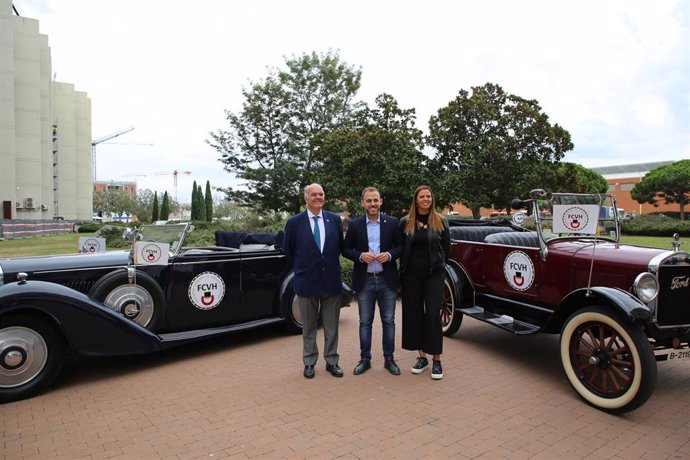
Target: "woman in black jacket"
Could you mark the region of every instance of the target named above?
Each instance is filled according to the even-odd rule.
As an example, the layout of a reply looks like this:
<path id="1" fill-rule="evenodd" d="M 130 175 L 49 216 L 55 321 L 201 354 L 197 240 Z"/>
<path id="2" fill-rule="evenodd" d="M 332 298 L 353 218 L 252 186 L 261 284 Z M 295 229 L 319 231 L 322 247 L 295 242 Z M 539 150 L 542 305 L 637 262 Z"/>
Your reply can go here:
<path id="1" fill-rule="evenodd" d="M 442 351 L 442 328 L 440 314 L 442 303 L 442 292 L 445 273 L 445 267 L 450 247 L 450 238 L 447 221 L 435 210 L 435 199 L 429 186 L 422 185 L 415 190 L 408 215 L 401 219 L 400 226 L 404 239 L 403 252 L 400 264 L 402 295 L 402 348 L 409 350 L 418 350 L 417 363 L 412 367 L 411 372 L 417 374 L 424 372 L 429 364 L 426 354 L 431 354 L 433 358 L 431 377 L 436 380 L 441 379 L 443 374 L 440 358 Z"/>

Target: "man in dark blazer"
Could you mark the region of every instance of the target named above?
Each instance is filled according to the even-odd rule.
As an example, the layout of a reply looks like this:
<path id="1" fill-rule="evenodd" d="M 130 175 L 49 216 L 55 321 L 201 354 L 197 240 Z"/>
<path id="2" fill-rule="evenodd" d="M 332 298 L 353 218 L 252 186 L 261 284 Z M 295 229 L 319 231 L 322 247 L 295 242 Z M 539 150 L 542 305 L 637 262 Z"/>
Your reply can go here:
<path id="1" fill-rule="evenodd" d="M 337 352 L 338 340 L 338 327 L 340 311 L 340 296 L 342 289 L 341 268 L 339 259 L 343 246 L 343 231 L 341 218 L 336 214 L 323 210 L 325 195 L 320 184 L 312 184 L 305 187 L 304 194 L 307 210 L 292 217 L 287 221 L 284 234 L 284 250 L 294 269 L 293 285 L 299 306 L 303 325 L 303 349 L 304 377 L 310 379 L 315 375 L 315 366 L 319 354 L 316 339 L 320 309 L 324 329 L 326 370 L 336 377 L 342 377 L 343 373 L 338 364 L 339 356 Z"/>
<path id="2" fill-rule="evenodd" d="M 367 214 L 350 222 L 344 244 L 343 255 L 354 262 L 352 277 L 352 284 L 357 296 L 359 314 L 360 360 L 352 372 L 356 375 L 362 374 L 371 367 L 371 351 L 372 329 L 375 307 L 378 302 L 382 328 L 382 344 L 384 359 L 384 366 L 392 375 L 400 375 L 400 370 L 394 359 L 395 321 L 395 309 L 398 290 L 400 286 L 398 271 L 395 262 L 402 252 L 402 235 L 398 227 L 398 219 L 379 212 L 383 201 L 378 190 L 372 186 L 363 189 L 361 202 Z"/>

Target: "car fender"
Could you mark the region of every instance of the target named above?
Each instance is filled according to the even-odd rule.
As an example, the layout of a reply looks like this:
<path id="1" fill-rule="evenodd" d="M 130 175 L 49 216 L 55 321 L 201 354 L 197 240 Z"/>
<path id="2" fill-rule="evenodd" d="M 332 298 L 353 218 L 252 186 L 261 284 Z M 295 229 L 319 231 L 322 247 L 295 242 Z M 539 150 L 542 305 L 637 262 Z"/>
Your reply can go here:
<path id="1" fill-rule="evenodd" d="M 609 306 L 620 312 L 626 318 L 630 321 L 636 324 L 645 324 L 653 320 L 653 313 L 649 308 L 633 295 L 620 289 L 600 286 L 595 287 L 578 289 L 570 293 L 563 299 L 558 307 L 543 329 L 543 332 L 559 332 L 566 319 L 575 311 L 581 307 L 595 305 Z"/>
<path id="2" fill-rule="evenodd" d="M 294 276 L 294 272 L 290 271 L 285 277 L 281 283 L 280 288 L 279 294 L 280 304 L 280 316 L 284 318 L 287 317 L 287 309 L 291 307 L 292 294 L 294 293 L 293 282 Z"/>
<path id="3" fill-rule="evenodd" d="M 293 284 L 294 280 L 294 271 L 290 271 L 281 283 L 279 294 L 279 298 L 281 303 L 280 308 L 280 313 L 282 317 L 286 317 L 288 308 L 291 308 L 291 301 L 294 290 Z M 350 302 L 354 299 L 354 292 L 350 286 L 346 283 L 342 282 L 342 286 L 340 306 L 343 307 L 349 306 Z"/>
<path id="4" fill-rule="evenodd" d="M 461 300 L 456 303 L 456 308 L 463 306 L 467 306 L 468 300 L 472 298 L 473 287 L 469 277 L 463 267 L 454 260 L 449 260 L 445 266 L 445 270 L 446 274 L 451 281 L 454 289 L 454 298 Z"/>
<path id="5" fill-rule="evenodd" d="M 77 353 L 88 355 L 115 355 L 153 352 L 159 350 L 161 341 L 160 337 L 84 294 L 62 285 L 41 281 L 20 281 L 0 286 L 0 323 L 3 316 L 9 313 L 39 314 L 49 319 L 61 333 L 70 347 Z"/>

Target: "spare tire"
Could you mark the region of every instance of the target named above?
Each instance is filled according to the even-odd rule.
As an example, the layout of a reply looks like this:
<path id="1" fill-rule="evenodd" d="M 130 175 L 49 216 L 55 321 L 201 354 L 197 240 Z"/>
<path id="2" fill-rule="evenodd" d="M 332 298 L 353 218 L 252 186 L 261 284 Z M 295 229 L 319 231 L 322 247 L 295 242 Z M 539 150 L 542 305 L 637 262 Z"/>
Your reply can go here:
<path id="1" fill-rule="evenodd" d="M 136 270 L 131 284 L 127 270 L 117 270 L 105 275 L 96 282 L 89 291 L 90 296 L 142 326 L 154 332 L 159 328 L 161 323 L 165 304 L 165 298 L 162 290 L 158 284 L 149 274 Z"/>

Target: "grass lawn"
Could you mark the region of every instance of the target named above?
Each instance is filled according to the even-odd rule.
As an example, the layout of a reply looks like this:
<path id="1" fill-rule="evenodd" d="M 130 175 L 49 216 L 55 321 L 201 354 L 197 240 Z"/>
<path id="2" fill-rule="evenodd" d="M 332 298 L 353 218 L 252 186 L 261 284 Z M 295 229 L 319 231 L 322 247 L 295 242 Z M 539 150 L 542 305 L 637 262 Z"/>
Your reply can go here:
<path id="1" fill-rule="evenodd" d="M 70 233 L 68 234 L 56 235 L 33 238 L 0 241 L 0 258 L 62 254 L 74 253 L 78 252 L 78 242 L 80 236 L 90 236 L 87 234 Z M 621 241 L 624 244 L 651 247 L 671 250 L 671 236 L 665 237 L 633 236 L 623 235 Z M 681 245 L 681 250 L 685 250 L 690 251 L 690 240 Z"/>
<path id="2" fill-rule="evenodd" d="M 88 234 L 70 233 L 65 234 L 53 235 L 40 237 L 19 239 L 0 241 L 0 258 L 5 258 L 25 256 L 33 256 L 76 253 L 78 252 L 79 236 L 88 236 Z"/>
<path id="3" fill-rule="evenodd" d="M 671 242 L 673 241 L 671 235 L 662 237 L 652 236 L 623 235 L 621 238 L 621 243 L 625 244 L 672 250 L 672 246 Z M 681 250 L 690 251 L 690 238 L 685 243 L 681 244 Z M 684 242 L 683 237 L 679 241 Z"/>

